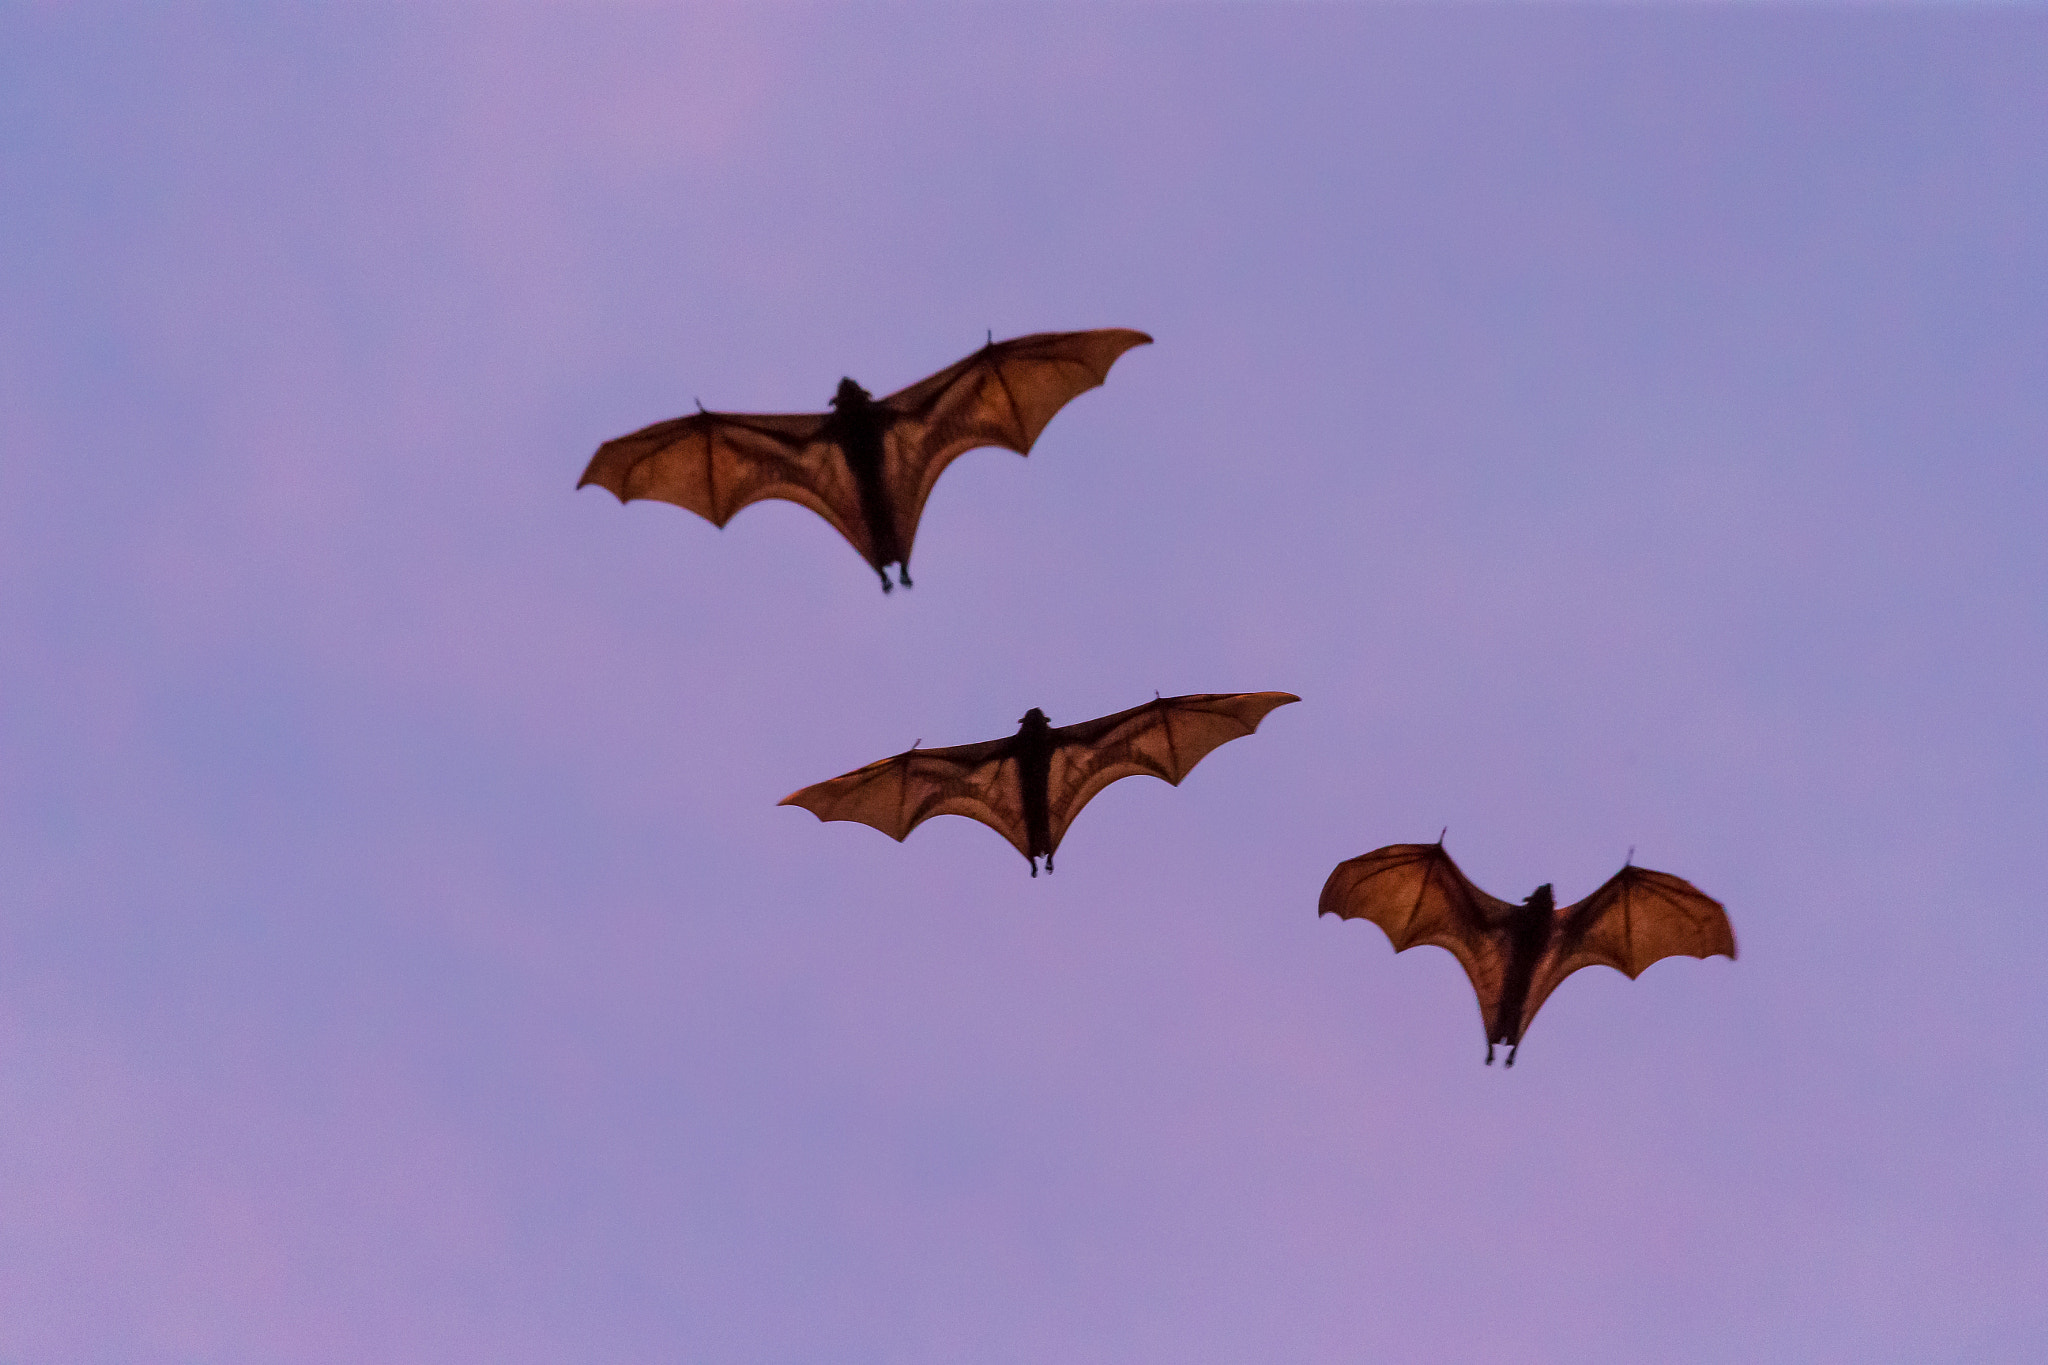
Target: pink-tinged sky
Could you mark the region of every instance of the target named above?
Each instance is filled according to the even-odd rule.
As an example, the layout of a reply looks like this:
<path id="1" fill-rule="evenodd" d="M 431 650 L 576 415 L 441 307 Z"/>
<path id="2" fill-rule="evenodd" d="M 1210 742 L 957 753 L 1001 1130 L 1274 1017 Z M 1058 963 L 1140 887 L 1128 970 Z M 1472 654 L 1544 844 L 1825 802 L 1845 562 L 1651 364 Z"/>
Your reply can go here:
<path id="1" fill-rule="evenodd" d="M 1022 8 L 693 11 L 19 6 L 0 16 L 0 1351 L 8 1365 L 984 1362 L 2015 1360 L 2048 1353 L 2048 21 L 2042 9 Z M 690 407 L 818 408 L 843 373 L 891 390 L 997 335 L 1116 324 L 1157 336 L 1054 421 L 1035 456 L 969 455 L 937 488 L 908 594 L 891 595 L 814 515 L 775 503 L 719 531 L 679 510 L 572 488 L 598 441 Z M 1580 975 L 1551 999 L 1512 1073 L 1481 1066 L 1482 1030 L 1455 962 L 1313 912 L 1337 860 L 1444 828 L 1463 866 L 1496 894 L 1581 896 L 1635 853 L 1727 902 L 1744 957 Z M 1158 690 L 1302 694 L 1175 789 L 1133 780 L 1094 802 L 1045 879 L 979 825 L 936 820 L 905 843 L 774 805 L 787 791 L 906 747 L 990 738 L 1035 704 L 1063 723 L 1132 705 Z"/>

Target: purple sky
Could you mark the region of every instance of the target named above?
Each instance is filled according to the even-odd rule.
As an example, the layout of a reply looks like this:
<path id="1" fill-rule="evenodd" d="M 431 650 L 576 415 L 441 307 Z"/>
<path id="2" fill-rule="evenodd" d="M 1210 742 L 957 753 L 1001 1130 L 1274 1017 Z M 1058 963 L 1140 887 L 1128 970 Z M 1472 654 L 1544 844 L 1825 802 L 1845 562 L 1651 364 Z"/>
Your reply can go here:
<path id="1" fill-rule="evenodd" d="M 536 11 L 10 6 L 0 22 L 0 1360 L 10 1365 L 531 1362 L 1978 1361 L 2048 1352 L 2048 56 L 2048 10 L 1055 8 Z M 1113 324 L 1157 336 L 1055 420 L 1030 461 L 984 451 L 953 466 L 928 507 L 911 592 L 884 598 L 857 556 L 811 513 L 770 503 L 728 527 L 572 485 L 599 441 L 691 407 L 821 408 L 841 374 L 892 390 L 1001 335 Z M 1462 866 L 1496 894 L 1581 896 L 1635 854 L 1726 901 L 1744 957 L 1576 976 L 1547 1004 L 1513 1073 L 1481 1067 L 1482 1028 L 1454 960 L 1313 913 L 1336 861 L 1445 827 Z M 908 746 L 992 738 L 1036 704 L 1064 724 L 1175 692 L 1263 689 L 1303 695 L 1175 788 L 1133 780 L 1097 798 L 1043 879 L 988 829 L 941 819 L 904 843 L 773 804 L 788 791 Z"/>

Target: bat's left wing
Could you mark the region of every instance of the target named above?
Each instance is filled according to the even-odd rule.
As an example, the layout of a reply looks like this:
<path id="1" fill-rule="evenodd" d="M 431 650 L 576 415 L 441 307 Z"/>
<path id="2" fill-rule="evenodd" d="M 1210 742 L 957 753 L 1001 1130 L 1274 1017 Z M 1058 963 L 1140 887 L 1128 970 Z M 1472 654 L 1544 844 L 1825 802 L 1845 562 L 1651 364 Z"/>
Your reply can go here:
<path id="1" fill-rule="evenodd" d="M 1012 738 L 969 745 L 911 750 L 795 792 L 779 803 L 807 808 L 822 821 L 846 820 L 867 824 L 902 842 L 917 824 L 939 814 L 956 814 L 980 821 L 1003 835 L 1027 857 L 1031 856 Z"/>
<path id="2" fill-rule="evenodd" d="M 1683 879 L 1667 873 L 1629 865 L 1588 897 L 1560 912 L 1554 946 L 1537 967 L 1522 1018 L 1525 1027 L 1557 985 L 1580 968 L 1595 965 L 1611 966 L 1633 979 L 1654 962 L 1672 956 L 1736 958 L 1736 941 L 1723 906 Z"/>
<path id="3" fill-rule="evenodd" d="M 645 498 L 683 506 L 723 528 L 739 509 L 764 499 L 784 499 L 812 509 L 837 530 L 871 563 L 876 549 L 861 508 L 860 493 L 824 413 L 750 414 L 702 411 L 656 424 L 604 443 L 591 460 L 577 487 L 595 484 L 612 492 L 622 502 Z"/>
<path id="4" fill-rule="evenodd" d="M 1498 1037 L 1512 946 L 1510 928 L 1518 908 L 1481 890 L 1463 874 L 1440 843 L 1391 845 L 1340 863 L 1329 876 L 1319 902 L 1319 914 L 1368 920 L 1380 926 L 1397 952 L 1425 944 L 1440 946 L 1452 953 L 1468 973 L 1489 1039 Z"/>
<path id="5" fill-rule="evenodd" d="M 1128 328 L 1034 334 L 991 344 L 951 366 L 879 401 L 892 415 L 885 441 L 882 472 L 897 522 L 897 542 L 907 558 L 926 502 L 938 477 L 953 459 L 972 448 L 997 445 L 1027 456 L 1043 429 L 1061 408 L 1079 394 L 1102 384 L 1114 362 L 1127 350 L 1153 341 L 1147 334 Z"/>
<path id="6" fill-rule="evenodd" d="M 1198 694 L 1164 698 L 1109 716 L 1052 730 L 1056 745 L 1049 768 L 1047 798 L 1050 846 L 1055 852 L 1071 822 L 1092 797 L 1112 782 L 1131 775 L 1152 775 L 1175 785 L 1206 755 L 1225 742 L 1252 734 L 1269 711 L 1300 699 L 1283 691 L 1244 694 Z"/>

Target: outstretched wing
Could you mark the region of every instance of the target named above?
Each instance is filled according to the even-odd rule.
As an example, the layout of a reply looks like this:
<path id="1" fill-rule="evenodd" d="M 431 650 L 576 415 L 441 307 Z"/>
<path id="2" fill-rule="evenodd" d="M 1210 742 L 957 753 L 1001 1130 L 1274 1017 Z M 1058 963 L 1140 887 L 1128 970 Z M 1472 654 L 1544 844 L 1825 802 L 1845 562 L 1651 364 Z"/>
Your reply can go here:
<path id="1" fill-rule="evenodd" d="M 1114 361 L 1132 347 L 1151 343 L 1151 336 L 1127 328 L 1035 334 L 990 344 L 948 368 L 879 401 L 893 417 L 884 444 L 883 475 L 897 523 L 897 542 L 907 559 L 926 502 L 936 480 L 951 461 L 967 450 L 997 445 L 1026 456 L 1050 419 L 1075 396 L 1103 383 Z"/>
<path id="2" fill-rule="evenodd" d="M 1612 966 L 1633 979 L 1654 962 L 1674 955 L 1736 957 L 1736 942 L 1723 906 L 1684 880 L 1671 874 L 1629 865 L 1589 896 L 1561 912 L 1552 948 L 1537 966 L 1523 1015 L 1524 1027 L 1559 983 L 1579 969 L 1594 965 Z"/>
<path id="3" fill-rule="evenodd" d="M 1370 920 L 1383 929 L 1397 952 L 1425 943 L 1443 947 L 1456 957 L 1470 978 L 1490 1038 L 1496 1034 L 1511 946 L 1509 922 L 1519 908 L 1481 891 L 1461 872 L 1440 843 L 1392 845 L 1338 864 L 1328 879 L 1320 899 L 1319 914 Z"/>
<path id="4" fill-rule="evenodd" d="M 601 445 L 577 486 L 595 484 L 613 492 L 622 502 L 649 498 L 682 506 L 723 527 L 741 507 L 766 499 L 783 499 L 801 504 L 822 516 L 866 558 L 873 559 L 873 548 L 852 474 L 828 428 L 829 414 L 740 414 L 709 411 L 661 422 Z"/>
<path id="5" fill-rule="evenodd" d="M 978 820 L 999 832 L 1028 858 L 1031 854 L 1023 811 L 1014 740 L 1006 738 L 971 745 L 911 750 L 793 793 L 778 804 L 801 806 L 825 821 L 844 820 L 868 824 L 900 842 L 921 822 L 936 815 L 955 814 Z"/>
<path id="6" fill-rule="evenodd" d="M 1273 709 L 1300 699 L 1283 691 L 1245 694 L 1196 694 L 1161 699 L 1109 716 L 1052 730 L 1054 740 L 1047 785 L 1049 847 L 1055 852 L 1069 825 L 1089 800 L 1110 783 L 1131 775 L 1152 775 L 1175 785 L 1205 756 L 1223 743 L 1254 733 L 1261 720 Z"/>

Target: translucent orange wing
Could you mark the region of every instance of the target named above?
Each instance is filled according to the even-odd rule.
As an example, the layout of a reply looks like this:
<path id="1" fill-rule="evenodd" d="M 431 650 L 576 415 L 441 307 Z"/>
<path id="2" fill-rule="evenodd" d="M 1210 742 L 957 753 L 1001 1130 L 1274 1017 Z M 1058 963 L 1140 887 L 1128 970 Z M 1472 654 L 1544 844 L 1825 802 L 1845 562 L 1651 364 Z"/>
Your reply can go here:
<path id="1" fill-rule="evenodd" d="M 1606 964 L 1634 978 L 1654 962 L 1672 956 L 1736 958 L 1736 942 L 1724 906 L 1673 874 L 1632 866 L 1624 868 L 1587 898 L 1565 909 L 1559 916 L 1559 927 L 1552 949 L 1537 967 L 1523 1016 L 1524 1028 L 1557 985 L 1582 967 Z"/>
<path id="2" fill-rule="evenodd" d="M 1055 851 L 1079 811 L 1108 784 L 1131 775 L 1151 775 L 1176 786 L 1201 759 L 1223 743 L 1252 734 L 1269 711 L 1300 699 L 1283 691 L 1244 694 L 1196 694 L 1161 699 L 1109 716 L 1052 730 L 1056 743 L 1048 776 L 1049 841 Z"/>
<path id="3" fill-rule="evenodd" d="M 1329 876 L 1319 902 L 1319 914 L 1369 920 L 1383 929 L 1397 953 L 1422 944 L 1440 946 L 1458 958 L 1473 986 L 1489 1037 L 1497 1033 L 1510 950 L 1509 921 L 1519 908 L 1479 890 L 1461 871 L 1440 844 L 1394 844 L 1340 863 Z"/>
<path id="4" fill-rule="evenodd" d="M 610 490 L 623 502 L 640 499 L 665 501 L 694 511 L 722 528 L 740 508 L 764 499 L 781 499 L 804 505 L 828 521 L 865 558 L 872 559 L 872 544 L 860 506 L 858 488 L 837 443 L 824 433 L 829 414 L 748 414 L 701 412 L 655 424 L 601 445 L 577 486 L 596 485 Z"/>
<path id="5" fill-rule="evenodd" d="M 823 821 L 845 820 L 868 824 L 900 842 L 922 821 L 941 814 L 963 815 L 992 827 L 1027 857 L 1031 856 L 1012 738 L 936 749 L 914 749 L 795 792 L 779 803 L 808 809 Z"/>
<path id="6" fill-rule="evenodd" d="M 1147 334 L 1127 328 L 1035 334 L 990 344 L 944 370 L 879 400 L 893 415 L 884 445 L 883 479 L 891 494 L 901 552 L 908 557 L 926 501 L 940 474 L 959 454 L 983 446 L 1003 447 L 1026 456 L 1050 419 L 1075 396 L 1104 383 L 1112 365 L 1126 350 L 1152 342 Z"/>

